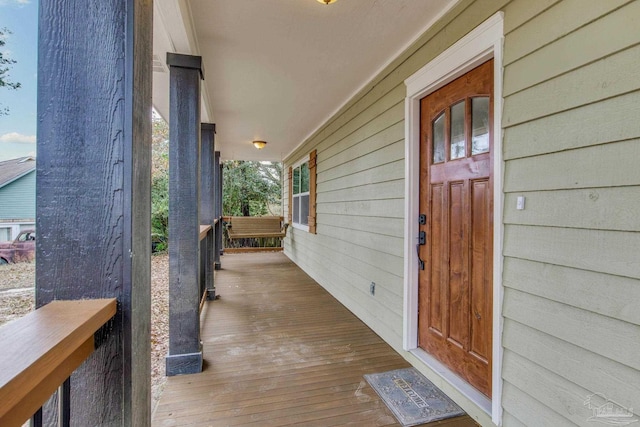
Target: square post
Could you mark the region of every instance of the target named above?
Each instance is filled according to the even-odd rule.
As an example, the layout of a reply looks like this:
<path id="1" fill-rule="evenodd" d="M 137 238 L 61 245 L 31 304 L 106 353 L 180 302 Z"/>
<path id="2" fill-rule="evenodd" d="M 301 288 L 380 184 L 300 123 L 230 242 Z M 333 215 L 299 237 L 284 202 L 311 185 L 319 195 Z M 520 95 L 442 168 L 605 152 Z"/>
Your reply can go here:
<path id="1" fill-rule="evenodd" d="M 118 312 L 108 327 L 97 334 L 98 349 L 71 376 L 70 418 L 73 425 L 85 426 L 108 425 L 137 426 L 150 425 L 150 252 L 151 246 L 150 227 L 152 36 L 153 3 L 145 0 L 73 0 L 67 1 L 39 0 L 38 84 L 38 147 L 36 195 L 36 221 L 38 232 L 36 247 L 36 307 L 61 299 L 118 298 Z M 44 407 L 44 424 L 55 424 L 55 409 L 49 404 Z"/>
<path id="2" fill-rule="evenodd" d="M 205 287 L 207 295 L 207 300 L 215 300 L 214 268 L 215 236 L 214 230 L 215 206 L 215 124 L 205 123 L 201 123 L 201 173 L 200 220 L 203 225 L 209 225 L 213 228 L 207 235 L 205 244 L 207 248 L 204 270 L 205 278 Z"/>
<path id="3" fill-rule="evenodd" d="M 214 207 L 215 217 L 218 218 L 218 222 L 216 226 L 215 237 L 215 248 L 214 253 L 215 269 L 217 270 L 221 269 L 221 262 L 220 257 L 223 252 L 223 230 L 224 230 L 222 222 L 222 204 L 223 198 L 222 165 L 220 159 L 220 152 L 215 150 L 214 161 L 214 181 L 215 183 L 214 188 L 215 192 L 214 201 Z"/>
<path id="4" fill-rule="evenodd" d="M 167 376 L 202 372 L 202 349 L 200 339 L 199 303 L 200 299 L 200 242 L 199 238 L 200 164 L 200 81 L 203 77 L 202 57 L 168 53 L 167 60 L 170 70 L 170 112 L 169 179 L 169 353 L 166 358 L 166 372 Z"/>

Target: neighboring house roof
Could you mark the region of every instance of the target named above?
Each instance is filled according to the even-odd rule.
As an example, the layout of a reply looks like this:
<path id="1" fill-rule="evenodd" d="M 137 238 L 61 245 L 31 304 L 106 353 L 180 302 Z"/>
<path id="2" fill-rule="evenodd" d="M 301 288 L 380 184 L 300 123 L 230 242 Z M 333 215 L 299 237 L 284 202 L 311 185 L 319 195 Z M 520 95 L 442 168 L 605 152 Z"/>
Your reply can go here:
<path id="1" fill-rule="evenodd" d="M 0 188 L 1 188 L 35 170 L 36 166 L 36 161 L 35 157 L 23 157 L 4 161 L 0 161 Z"/>

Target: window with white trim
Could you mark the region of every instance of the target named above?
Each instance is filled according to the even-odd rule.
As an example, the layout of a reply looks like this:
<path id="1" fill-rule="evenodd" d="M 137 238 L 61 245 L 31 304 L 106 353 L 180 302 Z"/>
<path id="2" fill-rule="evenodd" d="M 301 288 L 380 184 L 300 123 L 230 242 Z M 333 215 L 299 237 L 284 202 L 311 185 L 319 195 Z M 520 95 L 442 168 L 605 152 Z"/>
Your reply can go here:
<path id="1" fill-rule="evenodd" d="M 295 226 L 308 229 L 309 206 L 310 192 L 310 183 L 309 162 L 307 161 L 293 168 L 292 185 L 292 221 Z"/>
<path id="2" fill-rule="evenodd" d="M 295 228 L 303 230 L 315 235 L 317 231 L 316 220 L 316 175 L 317 151 L 314 150 L 309 153 L 308 160 L 304 159 L 288 168 L 288 198 L 289 202 L 288 217 L 288 222 Z"/>

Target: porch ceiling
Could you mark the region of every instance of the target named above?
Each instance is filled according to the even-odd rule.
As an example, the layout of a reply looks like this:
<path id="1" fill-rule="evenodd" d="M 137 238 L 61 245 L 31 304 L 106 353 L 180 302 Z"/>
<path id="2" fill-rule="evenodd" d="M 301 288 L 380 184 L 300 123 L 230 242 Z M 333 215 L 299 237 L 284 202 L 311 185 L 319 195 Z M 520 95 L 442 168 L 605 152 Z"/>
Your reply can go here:
<path id="1" fill-rule="evenodd" d="M 224 159 L 263 160 L 280 161 L 321 125 L 442 14 L 458 0 L 339 0 L 328 7 L 314 0 L 155 0 L 154 54 L 163 64 L 156 63 L 154 74 L 154 106 L 168 120 L 168 72 L 165 64 L 166 51 L 202 55 L 205 69 L 202 122 L 216 122 L 217 134 L 216 143 Z M 257 151 L 250 142 L 255 139 L 267 140 L 268 144 L 263 150 Z"/>

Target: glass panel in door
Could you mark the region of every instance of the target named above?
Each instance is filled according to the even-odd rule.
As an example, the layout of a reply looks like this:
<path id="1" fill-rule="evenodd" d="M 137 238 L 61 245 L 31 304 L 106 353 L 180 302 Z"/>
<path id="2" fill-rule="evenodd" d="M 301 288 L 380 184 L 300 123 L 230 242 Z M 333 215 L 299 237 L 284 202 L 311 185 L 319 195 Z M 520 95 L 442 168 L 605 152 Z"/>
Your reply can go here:
<path id="1" fill-rule="evenodd" d="M 445 158 L 445 112 L 442 112 L 433 122 L 432 126 L 433 144 L 433 164 L 444 162 Z"/>
<path id="2" fill-rule="evenodd" d="M 490 145 L 489 140 L 489 97 L 475 97 L 471 99 L 472 109 L 472 140 L 471 155 L 474 155 L 489 152 Z"/>
<path id="3" fill-rule="evenodd" d="M 451 106 L 451 115 L 450 154 L 450 159 L 452 160 L 466 157 L 465 156 L 465 100 Z"/>

